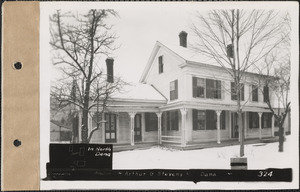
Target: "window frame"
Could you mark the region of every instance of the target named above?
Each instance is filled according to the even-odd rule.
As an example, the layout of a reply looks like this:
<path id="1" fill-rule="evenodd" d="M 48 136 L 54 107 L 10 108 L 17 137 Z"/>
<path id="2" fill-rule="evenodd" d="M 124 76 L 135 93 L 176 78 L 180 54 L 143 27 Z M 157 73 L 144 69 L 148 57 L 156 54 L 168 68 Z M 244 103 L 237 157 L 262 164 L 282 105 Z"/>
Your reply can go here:
<path id="1" fill-rule="evenodd" d="M 212 131 L 217 130 L 217 115 L 216 111 L 212 110 L 203 110 L 193 109 L 192 112 L 193 131 Z M 220 115 L 220 130 L 226 130 L 226 120 L 225 111 L 222 111 Z M 199 117 L 199 113 L 204 113 L 204 115 L 201 115 L 205 118 L 204 119 L 200 119 Z M 203 128 L 202 128 L 197 125 L 201 125 L 202 124 L 204 125 Z M 202 122 L 199 123 L 199 121 L 204 121 L 204 123 Z M 213 119 L 211 116 L 209 115 L 213 115 Z M 212 126 L 209 125 L 214 125 Z M 212 119 L 214 120 L 211 120 Z"/>
<path id="2" fill-rule="evenodd" d="M 206 80 L 205 78 L 193 77 L 192 81 L 193 80 L 192 86 L 193 84 L 193 97 L 196 98 L 205 98 L 206 94 Z M 198 84 L 198 80 L 204 81 L 203 82 L 203 86 L 199 85 Z M 203 92 L 202 94 L 200 93 Z M 202 89 L 204 90 L 201 90 Z"/>
<path id="3" fill-rule="evenodd" d="M 206 79 L 206 85 L 205 83 L 206 89 L 206 98 L 211 99 L 222 99 L 222 81 L 220 80 L 210 79 Z M 209 86 L 210 82 L 213 86 L 211 87 Z"/>
<path id="4" fill-rule="evenodd" d="M 262 126 L 260 127 L 265 128 L 271 128 L 272 126 L 272 113 L 268 112 L 265 112 L 263 113 L 261 119 L 262 117 Z"/>
<path id="5" fill-rule="evenodd" d="M 156 114 L 155 113 L 145 112 L 145 131 L 147 132 L 158 131 L 158 118 Z"/>
<path id="6" fill-rule="evenodd" d="M 235 82 L 231 82 L 231 100 L 236 101 L 237 99 L 237 94 L 234 87 L 235 87 Z M 244 83 L 240 83 L 240 84 L 242 87 L 241 91 L 240 92 L 240 100 L 243 101 L 245 100 L 245 87 Z"/>
<path id="7" fill-rule="evenodd" d="M 263 101 L 266 103 L 269 99 L 269 87 L 268 86 L 264 86 L 263 89 Z M 268 97 L 265 95 L 268 94 Z"/>
<path id="8" fill-rule="evenodd" d="M 201 110 L 193 109 L 193 120 L 192 118 L 193 124 L 193 131 L 206 130 L 206 112 L 205 110 Z M 205 114 L 201 116 L 204 116 L 204 119 L 199 119 L 199 113 L 202 114 L 200 113 Z M 201 124 L 203 124 L 203 128 L 201 128 Z M 198 121 L 205 121 L 204 122 L 204 123 L 202 122 L 202 123 Z M 198 126 L 199 124 L 200 126 L 200 127 Z"/>
<path id="9" fill-rule="evenodd" d="M 252 87 L 252 101 L 254 102 L 258 102 L 259 98 L 258 100 L 259 97 L 258 96 L 258 87 L 255 85 L 250 86 Z M 257 98 L 255 101 L 254 98 Z M 256 97 L 253 96 L 257 95 L 256 96 Z"/>
<path id="10" fill-rule="evenodd" d="M 167 111 L 167 131 L 178 131 L 179 129 L 179 112 L 178 110 L 174 110 L 172 111 Z"/>
<path id="11" fill-rule="evenodd" d="M 249 129 L 258 129 L 259 127 L 259 122 L 260 124 L 259 120 L 259 116 L 257 112 L 249 112 L 249 118 L 248 125 Z M 256 120 L 257 126 L 253 126 L 253 125 Z"/>
<path id="12" fill-rule="evenodd" d="M 170 101 L 172 101 L 178 99 L 178 80 L 177 79 L 175 80 L 170 82 Z M 174 89 L 172 89 L 173 85 L 172 87 L 172 83 L 174 83 Z"/>
<path id="13" fill-rule="evenodd" d="M 163 55 L 162 55 L 158 57 L 158 70 L 159 74 L 163 73 L 164 71 L 164 70 Z"/>

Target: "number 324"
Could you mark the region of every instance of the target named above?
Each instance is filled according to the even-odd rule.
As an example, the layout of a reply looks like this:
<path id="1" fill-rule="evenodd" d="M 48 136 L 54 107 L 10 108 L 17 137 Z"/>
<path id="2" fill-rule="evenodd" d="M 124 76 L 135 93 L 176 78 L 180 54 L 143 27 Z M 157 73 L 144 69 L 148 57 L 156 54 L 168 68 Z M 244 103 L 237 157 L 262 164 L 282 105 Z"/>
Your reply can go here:
<path id="1" fill-rule="evenodd" d="M 273 171 L 267 172 L 269 171 L 259 171 L 258 177 L 272 177 L 273 175 Z"/>

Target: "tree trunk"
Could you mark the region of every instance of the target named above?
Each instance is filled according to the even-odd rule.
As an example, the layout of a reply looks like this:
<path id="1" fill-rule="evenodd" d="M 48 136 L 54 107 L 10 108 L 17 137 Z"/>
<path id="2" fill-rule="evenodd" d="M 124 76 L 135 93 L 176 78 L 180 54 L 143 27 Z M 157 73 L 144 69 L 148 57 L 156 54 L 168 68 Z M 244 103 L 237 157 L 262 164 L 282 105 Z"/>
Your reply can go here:
<path id="1" fill-rule="evenodd" d="M 79 116 L 77 115 L 73 117 L 72 122 L 72 131 L 73 129 L 72 134 L 72 143 L 78 143 L 78 126 Z"/>
<path id="2" fill-rule="evenodd" d="M 283 152 L 283 148 L 284 138 L 284 129 L 282 123 L 280 123 L 279 126 L 279 152 Z"/>
<path id="3" fill-rule="evenodd" d="M 240 157 L 243 157 L 244 155 L 244 130 L 242 120 L 242 112 L 240 109 L 238 112 L 238 121 L 239 131 L 240 135 L 239 133 L 240 141 Z"/>
<path id="4" fill-rule="evenodd" d="M 84 109 L 83 110 L 82 122 L 81 131 L 81 137 L 82 143 L 88 143 L 88 110 Z"/>
<path id="5" fill-rule="evenodd" d="M 236 89 L 237 97 L 237 106 L 238 122 L 239 132 L 240 148 L 240 157 L 243 157 L 244 155 L 244 130 L 242 118 L 241 100 L 240 82 L 237 79 L 236 81 L 236 85 L 237 85 Z"/>

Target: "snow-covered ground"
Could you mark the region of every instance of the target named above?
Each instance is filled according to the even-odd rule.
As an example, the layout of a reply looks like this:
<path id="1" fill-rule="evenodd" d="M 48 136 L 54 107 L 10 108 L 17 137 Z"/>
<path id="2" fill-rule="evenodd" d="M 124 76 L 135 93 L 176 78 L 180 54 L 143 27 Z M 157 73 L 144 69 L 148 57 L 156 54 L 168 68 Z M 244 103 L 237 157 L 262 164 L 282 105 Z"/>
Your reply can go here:
<path id="1" fill-rule="evenodd" d="M 239 145 L 235 146 L 232 146 L 185 151 L 166 149 L 168 148 L 154 147 L 149 149 L 118 152 L 114 153 L 113 162 L 113 169 L 230 169 L 230 158 L 239 156 Z M 294 163 L 293 158 L 292 149 L 290 140 L 290 136 L 287 136 L 286 142 L 284 144 L 284 152 L 278 153 L 278 142 L 274 143 L 260 143 L 248 145 L 245 145 L 245 155 L 248 159 L 248 169 L 282 168 L 288 168 Z"/>
<path id="2" fill-rule="evenodd" d="M 245 146 L 245 153 L 248 158 L 248 169 L 283 168 L 293 168 L 293 182 L 200 182 L 196 184 L 192 182 L 180 181 L 93 181 L 41 181 L 41 185 L 42 189 L 102 189 L 128 189 L 132 190 L 143 189 L 153 189 L 157 190 L 164 189 L 191 189 L 195 190 L 212 189 L 223 189 L 221 190 L 232 189 L 298 189 L 299 185 L 298 158 L 298 148 L 297 141 L 291 141 L 291 136 L 287 136 L 287 140 L 284 144 L 284 153 L 278 153 L 278 142 L 274 143 L 259 143 Z M 118 152 L 114 153 L 113 160 L 113 169 L 153 169 L 157 168 L 168 169 L 230 169 L 230 158 L 239 156 L 239 146 L 230 146 L 228 147 L 211 148 L 198 150 L 182 151 L 166 149 L 155 147 L 150 149 Z M 293 139 L 299 139 L 295 137 Z"/>

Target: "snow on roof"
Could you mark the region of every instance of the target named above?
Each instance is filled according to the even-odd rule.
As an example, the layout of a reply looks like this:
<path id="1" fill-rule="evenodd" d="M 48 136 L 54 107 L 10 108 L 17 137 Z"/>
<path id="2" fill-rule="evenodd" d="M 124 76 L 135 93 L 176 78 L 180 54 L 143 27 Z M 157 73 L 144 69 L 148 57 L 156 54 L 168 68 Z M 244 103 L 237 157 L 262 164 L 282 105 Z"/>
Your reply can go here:
<path id="1" fill-rule="evenodd" d="M 121 92 L 115 93 L 112 96 L 112 98 L 117 99 L 134 99 L 143 100 L 166 101 L 166 98 L 160 93 L 152 86 L 147 84 L 138 83 L 136 84 L 127 85 L 123 87 Z"/>

